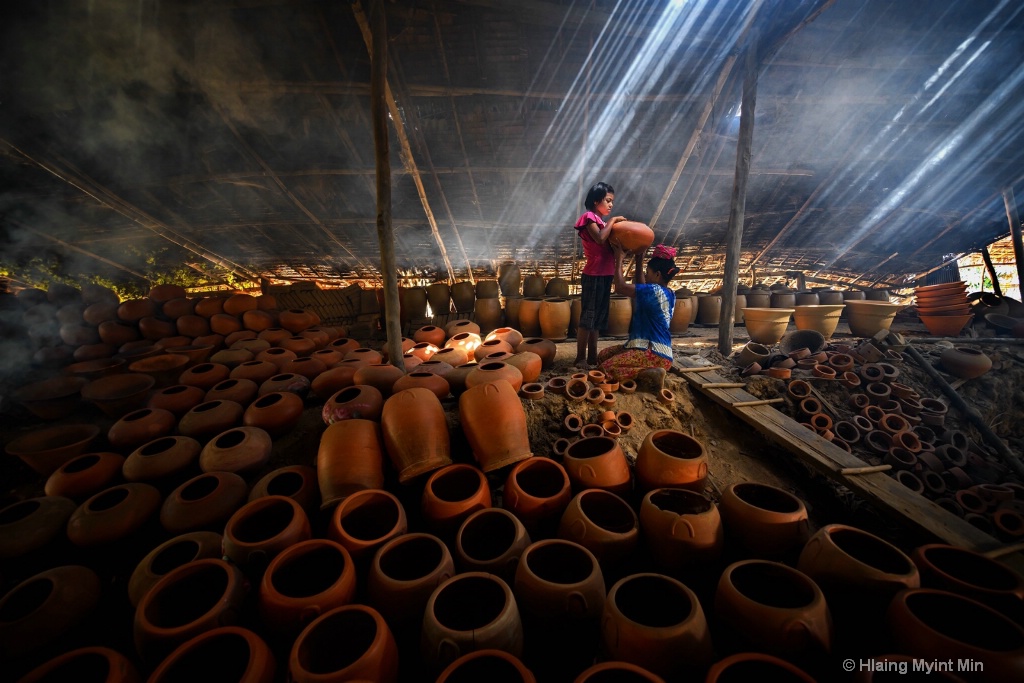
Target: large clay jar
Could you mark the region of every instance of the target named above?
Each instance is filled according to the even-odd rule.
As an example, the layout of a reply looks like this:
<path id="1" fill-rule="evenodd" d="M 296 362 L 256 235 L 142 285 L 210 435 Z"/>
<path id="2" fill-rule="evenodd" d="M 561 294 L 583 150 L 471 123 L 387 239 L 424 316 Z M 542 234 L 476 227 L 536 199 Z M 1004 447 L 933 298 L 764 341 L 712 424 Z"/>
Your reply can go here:
<path id="1" fill-rule="evenodd" d="M 702 674 L 712 660 L 712 641 L 705 614 L 695 593 L 677 579 L 654 573 L 639 573 L 624 578 L 615 583 L 607 595 L 601 620 L 601 642 L 609 659 L 632 663 L 671 681 L 687 680 Z"/>
<path id="2" fill-rule="evenodd" d="M 449 433 L 443 407 L 435 394 L 425 388 L 413 388 L 401 391 L 388 398 L 384 405 L 381 418 L 381 426 L 385 448 L 398 474 L 400 483 L 405 483 L 423 474 L 451 464 Z"/>
<path id="3" fill-rule="evenodd" d="M 541 298 L 545 295 L 546 287 L 544 277 L 538 272 L 527 276 L 523 279 L 522 292 L 522 296 L 527 297 Z"/>
<path id="4" fill-rule="evenodd" d="M 983 603 L 1006 614 L 1020 623 L 1024 610 L 1024 578 L 1000 562 L 975 551 L 946 544 L 925 544 L 914 549 L 910 556 L 920 572 L 922 586 L 953 592 Z"/>
<path id="5" fill-rule="evenodd" d="M 192 386 L 196 386 L 208 391 L 217 384 L 228 378 L 231 370 L 227 365 L 216 363 L 201 363 L 185 370 L 181 374 L 179 378 L 179 383 Z"/>
<path id="6" fill-rule="evenodd" d="M 27 574 L 39 566 L 49 566 L 55 555 L 63 554 L 67 545 L 60 542 L 64 537 L 67 522 L 77 507 L 72 499 L 51 495 L 18 501 L 0 509 L 0 558 L 12 568 L 16 564 L 20 565 L 18 571 L 4 570 L 10 573 L 10 578 Z"/>
<path id="7" fill-rule="evenodd" d="M 248 379 L 236 379 L 230 378 L 219 383 L 206 392 L 204 401 L 223 400 L 231 400 L 248 407 L 258 395 L 259 386 L 255 381 Z"/>
<path id="8" fill-rule="evenodd" d="M 532 456 L 525 411 L 513 385 L 503 380 L 473 384 L 474 377 L 479 373 L 488 372 L 487 367 L 504 363 L 487 363 L 466 376 L 468 389 L 459 397 L 459 419 L 474 456 L 484 472 L 489 472 L 528 458 Z"/>
<path id="9" fill-rule="evenodd" d="M 655 488 L 671 487 L 692 489 L 697 492 L 703 492 L 707 476 L 707 453 L 703 445 L 696 439 L 678 430 L 655 430 L 648 433 L 637 452 L 635 471 L 638 488 L 645 492 Z"/>
<path id="10" fill-rule="evenodd" d="M 225 472 L 213 472 L 200 475 L 189 480 L 170 493 L 161 505 L 160 518 L 161 524 L 166 531 L 173 534 L 180 534 L 193 531 L 208 530 L 220 531 L 233 513 L 246 502 L 248 486 L 244 479 L 235 473 Z"/>
<path id="11" fill-rule="evenodd" d="M 284 496 L 266 496 L 249 502 L 237 510 L 225 525 L 223 547 L 225 557 L 254 577 L 260 576 L 272 559 L 286 548 L 311 537 L 309 518 L 298 502 Z"/>
<path id="12" fill-rule="evenodd" d="M 122 472 L 125 479 L 131 482 L 147 482 L 161 486 L 176 485 L 197 469 L 198 459 L 203 446 L 198 440 L 186 436 L 167 436 L 142 445 L 130 454 L 124 462 Z"/>
<path id="13" fill-rule="evenodd" d="M 538 313 L 538 321 L 540 328 L 540 337 L 554 341 L 562 341 L 567 339 L 570 316 L 570 301 L 566 298 L 548 298 L 541 301 Z"/>
<path id="14" fill-rule="evenodd" d="M 292 465 L 278 468 L 268 473 L 253 485 L 248 497 L 250 501 L 260 497 L 271 495 L 281 495 L 294 499 L 309 515 L 320 506 L 321 500 L 317 478 L 317 469 L 306 465 Z"/>
<path id="15" fill-rule="evenodd" d="M 501 326 L 502 320 L 502 315 L 501 300 L 498 298 L 478 298 L 476 301 L 475 314 L 475 319 L 481 330 L 481 333 L 485 334 Z"/>
<path id="16" fill-rule="evenodd" d="M 684 489 L 672 488 L 663 488 L 650 491 L 644 497 L 640 507 L 639 520 L 641 533 L 656 564 L 662 570 L 673 574 L 692 568 L 704 568 L 714 566 L 722 555 L 725 539 L 724 529 L 717 506 L 703 494 Z"/>
<path id="17" fill-rule="evenodd" d="M 640 538 L 639 521 L 633 509 L 618 495 L 602 489 L 587 489 L 576 495 L 567 506 L 562 515 L 558 529 L 558 537 L 580 544 L 594 554 L 604 567 L 618 570 L 636 552 Z"/>
<path id="18" fill-rule="evenodd" d="M 292 646 L 288 663 L 288 679 L 295 683 L 341 683 L 345 681 L 372 681 L 380 683 L 395 683 L 398 679 L 399 652 L 394 637 L 382 616 L 374 609 L 365 605 L 353 604 L 336 608 L 315 619 L 302 631 Z"/>
<path id="19" fill-rule="evenodd" d="M 242 607 L 249 585 L 241 571 L 229 562 L 218 558 L 206 558 L 187 563 L 171 570 L 151 587 L 142 597 L 135 612 L 133 630 L 136 649 L 144 661 L 154 664 L 160 661 L 176 648 L 197 635 L 216 627 L 231 625 L 240 620 Z"/>
<path id="20" fill-rule="evenodd" d="M 830 524 L 819 529 L 804 546 L 798 561 L 797 568 L 812 579 L 822 590 L 826 597 L 842 640 L 867 641 L 875 626 L 884 618 L 885 610 L 895 594 L 902 590 L 919 587 L 920 577 L 917 568 L 908 556 L 887 541 L 860 529 L 840 524 Z"/>
<path id="21" fill-rule="evenodd" d="M 624 453 L 616 440 L 605 436 L 593 436 L 579 439 L 570 445 L 563 456 L 563 463 L 575 491 L 580 491 L 590 488 L 600 488 L 619 494 L 629 493 L 631 487 L 630 470 Z"/>
<path id="22" fill-rule="evenodd" d="M 449 322 L 445 327 L 446 335 L 450 338 L 454 337 L 459 334 L 464 333 L 480 334 L 479 326 L 473 321 L 465 319 L 456 319 Z"/>
<path id="23" fill-rule="evenodd" d="M 675 299 L 672 318 L 671 317 L 669 329 L 671 335 L 681 335 L 686 332 L 690 323 L 692 301 L 691 303 L 689 294 L 683 294 L 680 289 L 675 292 Z"/>
<path id="24" fill-rule="evenodd" d="M 540 296 L 526 296 L 521 299 L 518 311 L 518 330 L 526 337 L 536 337 L 541 335 L 541 330 L 539 317 L 541 304 L 544 299 Z"/>
<path id="25" fill-rule="evenodd" d="M 523 297 L 520 295 L 516 295 L 505 298 L 505 303 L 504 320 L 507 327 L 518 329 L 520 325 L 520 320 L 519 313 Z"/>
<path id="26" fill-rule="evenodd" d="M 19 683 L 52 683 L 58 681 L 92 680 L 102 683 L 141 683 L 142 678 L 132 661 L 120 653 L 107 647 L 99 646 L 87 646 L 68 651 L 40 665 L 19 679 Z"/>
<path id="27" fill-rule="evenodd" d="M 562 465 L 548 458 L 535 457 L 522 460 L 510 469 L 504 487 L 502 501 L 503 507 L 514 514 L 531 534 L 537 534 L 541 537 L 549 536 L 572 498 L 571 487 L 568 475 Z"/>
<path id="28" fill-rule="evenodd" d="M 99 606 L 101 595 L 101 579 L 92 569 L 77 565 L 67 565 L 49 569 L 28 578 L 11 588 L 0 600 L 0 659 L 4 659 L 6 667 L 20 658 L 36 654 L 79 627 Z"/>
<path id="29" fill-rule="evenodd" d="M 608 322 L 606 335 L 612 337 L 620 337 L 628 335 L 632 314 L 632 298 L 619 295 L 611 295 L 609 302 Z"/>
<path id="30" fill-rule="evenodd" d="M 813 659 L 832 650 L 832 619 L 822 590 L 805 574 L 784 564 L 765 560 L 743 560 L 727 567 L 720 577 L 715 594 L 714 609 L 717 619 L 729 637 L 731 647 L 740 651 L 754 650 L 790 659 Z"/>
<path id="31" fill-rule="evenodd" d="M 665 679 L 637 665 L 623 661 L 603 661 L 589 667 L 577 676 L 574 683 L 599 683 L 603 681 L 620 681 L 624 683 L 665 683 Z"/>
<path id="32" fill-rule="evenodd" d="M 411 388 L 419 387 L 428 389 L 440 399 L 446 398 L 451 392 L 449 382 L 445 377 L 434 373 L 413 371 L 398 379 L 395 383 L 393 389 L 396 392 Z"/>
<path id="33" fill-rule="evenodd" d="M 489 486 L 486 478 L 481 470 L 469 464 L 457 463 L 439 469 L 430 476 L 425 484 L 421 501 L 422 518 L 431 531 L 444 539 L 453 538 L 457 529 L 471 513 L 491 506 L 491 495 Z"/>
<path id="34" fill-rule="evenodd" d="M 846 300 L 845 311 L 850 330 L 854 336 L 865 337 L 871 337 L 881 330 L 890 328 L 897 312 L 901 309 L 902 305 L 880 301 L 858 300 Z"/>
<path id="35" fill-rule="evenodd" d="M 748 307 L 743 309 L 744 319 L 747 332 L 751 340 L 757 343 L 768 345 L 773 345 L 778 343 L 785 333 L 794 309 L 777 307 L 765 308 L 754 308 Z"/>
<path id="36" fill-rule="evenodd" d="M 446 282 L 434 282 L 426 288 L 427 298 L 431 312 L 433 316 L 439 316 L 448 315 L 451 311 L 451 289 Z"/>
<path id="37" fill-rule="evenodd" d="M 363 489 L 355 492 L 341 500 L 331 515 L 327 536 L 345 547 L 356 562 L 370 559 L 378 549 L 394 537 L 404 534 L 408 531 L 408 520 L 403 506 L 396 496 L 382 489 Z"/>
<path id="38" fill-rule="evenodd" d="M 207 677 L 244 683 L 272 683 L 275 679 L 277 663 L 269 645 L 253 631 L 237 626 L 224 626 L 200 633 L 177 648 L 159 664 L 148 679 L 148 683 L 172 683 L 176 681 L 201 680 Z"/>
<path id="39" fill-rule="evenodd" d="M 953 376 L 964 379 L 969 379 L 981 376 L 990 370 L 992 366 L 992 360 L 985 354 L 979 350 L 964 346 L 945 349 L 940 355 L 940 362 L 944 370 Z"/>
<path id="40" fill-rule="evenodd" d="M 488 649 L 471 652 L 458 658 L 442 671 L 437 679 L 437 683 L 474 683 L 478 681 L 501 681 L 505 683 L 536 683 L 536 678 L 520 659 L 506 652 L 496 649 Z"/>
<path id="41" fill-rule="evenodd" d="M 121 474 L 125 458 L 118 454 L 110 452 L 95 452 L 81 455 L 67 462 L 51 474 L 44 485 L 44 491 L 47 496 L 60 497 L 81 501 L 116 483 Z"/>
<path id="42" fill-rule="evenodd" d="M 384 398 L 380 390 L 375 387 L 367 385 L 352 385 L 337 391 L 325 401 L 321 414 L 324 423 L 330 425 L 347 420 L 356 419 L 379 421 L 383 410 Z"/>
<path id="43" fill-rule="evenodd" d="M 445 332 L 443 328 L 431 325 L 418 328 L 413 334 L 413 340 L 419 343 L 428 343 L 439 348 L 443 346 L 446 339 Z"/>
<path id="44" fill-rule="evenodd" d="M 244 406 L 233 401 L 224 401 L 219 400 L 205 402 L 197 405 L 185 414 L 178 423 L 178 430 L 180 434 L 204 441 L 240 424 L 244 414 Z"/>
<path id="45" fill-rule="evenodd" d="M 262 429 L 273 438 L 279 437 L 291 431 L 301 418 L 304 410 L 304 402 L 302 398 L 294 393 L 286 391 L 277 391 L 264 394 L 248 406 L 243 413 L 242 422 L 244 426 Z"/>
<path id="46" fill-rule="evenodd" d="M 646 224 L 636 221 L 620 221 L 611 225 L 611 233 L 608 240 L 619 245 L 628 253 L 636 253 L 641 250 L 650 247 L 654 240 L 654 233 Z"/>
<path id="47" fill-rule="evenodd" d="M 480 571 L 494 574 L 511 584 L 523 551 L 530 545 L 531 539 L 524 525 L 510 511 L 500 508 L 488 507 L 472 512 L 460 525 L 454 541 L 454 554 L 459 571 Z"/>
<path id="48" fill-rule="evenodd" d="M 67 424 L 36 429 L 8 442 L 5 447 L 7 454 L 17 457 L 41 476 L 48 476 L 71 459 L 87 451 L 100 432 L 100 427 L 90 424 Z"/>
<path id="49" fill-rule="evenodd" d="M 551 298 L 560 298 L 567 299 L 569 296 L 569 282 L 561 277 L 554 277 L 547 282 L 545 286 L 545 296 Z"/>
<path id="50" fill-rule="evenodd" d="M 109 549 L 135 541 L 142 531 L 148 528 L 150 522 L 156 518 L 161 504 L 161 495 L 155 487 L 144 483 L 128 483 L 114 486 L 96 494 L 82 503 L 69 518 L 66 531 L 68 539 L 75 545 L 81 548 L 96 550 Z"/>
<path id="51" fill-rule="evenodd" d="M 554 362 L 557 351 L 557 347 L 553 341 L 537 337 L 529 337 L 524 339 L 514 347 L 517 353 L 530 352 L 537 354 L 541 359 L 543 369 L 549 369 Z"/>
<path id="52" fill-rule="evenodd" d="M 428 600 L 423 617 L 421 651 L 425 665 L 435 672 L 439 672 L 461 656 L 475 650 L 495 648 L 503 650 L 517 657 L 521 656 L 523 649 L 523 628 L 516 601 L 509 586 L 497 576 L 481 572 L 469 572 L 451 577 L 436 588 Z"/>
<path id="53" fill-rule="evenodd" d="M 820 332 L 826 340 L 831 338 L 837 328 L 841 314 L 845 308 L 845 304 L 831 305 L 822 304 L 818 305 L 798 305 L 794 307 L 794 320 L 797 330 L 812 330 Z"/>
<path id="54" fill-rule="evenodd" d="M 82 398 L 94 404 L 107 416 L 116 419 L 129 412 L 145 405 L 149 394 L 156 381 L 151 376 L 132 373 L 125 373 L 101 377 L 85 385 L 81 390 Z"/>
<path id="55" fill-rule="evenodd" d="M 323 505 L 331 505 L 359 490 L 384 488 L 383 462 L 383 447 L 379 423 L 364 419 L 349 419 L 329 425 L 321 436 L 316 463 L 317 477 Z"/>
<path id="56" fill-rule="evenodd" d="M 437 587 L 455 575 L 455 564 L 448 548 L 438 537 L 424 533 L 412 533 L 395 537 L 383 544 L 373 558 L 367 573 L 366 592 L 368 602 L 378 610 L 395 631 L 403 635 L 421 624 L 427 602 Z"/>
<path id="57" fill-rule="evenodd" d="M 20 403 L 35 416 L 45 420 L 54 420 L 59 419 L 81 408 L 80 390 L 89 381 L 82 377 L 72 377 L 58 376 L 19 387 L 13 393 L 14 400 Z"/>
<path id="58" fill-rule="evenodd" d="M 108 443 L 115 448 L 124 451 L 130 451 L 153 440 L 168 434 L 174 430 L 177 424 L 177 419 L 173 413 L 164 409 L 141 408 L 125 415 L 112 425 L 107 434 Z"/>
<path id="59" fill-rule="evenodd" d="M 330 539 L 309 539 L 287 548 L 271 561 L 260 582 L 257 604 L 260 620 L 269 632 L 282 639 L 295 637 L 309 622 L 332 609 L 346 605 L 353 601 L 356 589 L 356 570 L 351 557 L 344 547 Z"/>
<path id="60" fill-rule="evenodd" d="M 816 683 L 815 679 L 795 665 L 781 658 L 762 653 L 747 652 L 734 654 L 717 661 L 709 669 L 705 683 L 723 683 L 758 680 L 783 681 L 790 683 Z"/>
<path id="61" fill-rule="evenodd" d="M 259 427 L 243 426 L 226 430 L 208 442 L 203 448 L 199 457 L 200 468 L 205 472 L 221 471 L 238 473 L 243 475 L 255 472 L 263 468 L 269 461 L 273 445 L 271 435 Z"/>
<path id="62" fill-rule="evenodd" d="M 498 266 L 497 277 L 500 289 L 501 296 L 506 297 L 519 295 L 522 283 L 522 278 L 520 269 L 515 261 L 507 261 L 502 263 Z"/>
<path id="63" fill-rule="evenodd" d="M 314 326 L 315 319 L 311 313 L 302 309 L 288 309 L 280 312 L 278 321 L 281 327 L 295 334 Z"/>
<path id="64" fill-rule="evenodd" d="M 268 380 L 275 375 L 279 373 L 279 366 L 273 362 L 261 360 L 251 360 L 240 364 L 231 370 L 228 378 L 240 380 L 247 379 L 259 385 Z"/>
<path id="65" fill-rule="evenodd" d="M 960 595 L 930 588 L 917 588 L 900 592 L 893 599 L 887 611 L 886 622 L 897 651 L 930 662 L 945 662 L 949 660 L 970 664 L 969 670 L 958 669 L 972 680 L 1010 683 L 1024 679 L 1024 628 L 999 612 L 979 602 Z"/>
<path id="66" fill-rule="evenodd" d="M 137 607 L 143 596 L 162 578 L 170 571 L 187 563 L 206 558 L 220 558 L 222 539 L 221 534 L 210 531 L 196 531 L 180 535 L 162 543 L 149 552 L 139 563 L 131 574 L 128 584 L 128 597 L 133 607 Z"/>
<path id="67" fill-rule="evenodd" d="M 475 300 L 475 288 L 473 283 L 466 281 L 460 281 L 451 286 L 451 298 L 457 312 L 463 314 L 473 312 Z"/>
<path id="68" fill-rule="evenodd" d="M 782 557 L 803 546 L 809 536 L 808 513 L 803 501 L 781 488 L 756 482 L 740 482 L 730 485 L 722 494 L 719 507 L 728 538 L 735 544 L 735 549 L 744 557 L 773 558 Z"/>
<path id="69" fill-rule="evenodd" d="M 705 325 L 719 325 L 721 316 L 722 295 L 703 294 L 698 297 L 698 310 L 696 322 Z"/>

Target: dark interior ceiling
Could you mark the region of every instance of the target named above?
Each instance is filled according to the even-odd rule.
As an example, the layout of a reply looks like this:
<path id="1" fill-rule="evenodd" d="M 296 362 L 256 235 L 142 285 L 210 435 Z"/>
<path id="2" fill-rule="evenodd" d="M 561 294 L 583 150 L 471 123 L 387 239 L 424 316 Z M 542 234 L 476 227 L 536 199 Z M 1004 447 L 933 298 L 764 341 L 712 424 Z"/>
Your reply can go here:
<path id="1" fill-rule="evenodd" d="M 523 0 L 398 0 L 381 3 L 386 8 L 393 227 L 400 275 L 410 278 L 480 277 L 506 259 L 571 277 L 579 250 L 572 227 L 589 184 L 603 179 L 617 188 L 615 213 L 651 224 L 659 241 L 679 246 L 679 263 L 689 275 L 722 273 L 734 178 L 746 46 L 755 35 L 760 63 L 750 173 L 746 195 L 741 280 L 800 270 L 816 281 L 900 284 L 1007 234 L 1005 190 L 1020 192 L 1024 169 L 1024 5 L 1015 0 L 907 2 L 903 0 Z M 192 285 L 314 279 L 326 285 L 379 281 L 375 164 L 370 102 L 370 15 L 375 2 L 258 0 L 44 0 L 5 4 L 0 21 L 0 263 L 14 283 L 37 285 L 42 271 L 142 284 L 189 274 Z"/>

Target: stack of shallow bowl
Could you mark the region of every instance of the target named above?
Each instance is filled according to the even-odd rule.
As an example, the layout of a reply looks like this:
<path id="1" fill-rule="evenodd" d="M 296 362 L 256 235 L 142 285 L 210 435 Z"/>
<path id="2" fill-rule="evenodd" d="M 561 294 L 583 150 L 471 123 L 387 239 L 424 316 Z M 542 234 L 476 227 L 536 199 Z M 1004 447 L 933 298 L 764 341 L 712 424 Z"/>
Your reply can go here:
<path id="1" fill-rule="evenodd" d="M 973 317 L 968 304 L 966 293 L 966 283 L 962 281 L 946 283 L 915 288 L 916 303 L 919 317 L 931 334 L 937 336 L 957 336 L 963 328 Z"/>

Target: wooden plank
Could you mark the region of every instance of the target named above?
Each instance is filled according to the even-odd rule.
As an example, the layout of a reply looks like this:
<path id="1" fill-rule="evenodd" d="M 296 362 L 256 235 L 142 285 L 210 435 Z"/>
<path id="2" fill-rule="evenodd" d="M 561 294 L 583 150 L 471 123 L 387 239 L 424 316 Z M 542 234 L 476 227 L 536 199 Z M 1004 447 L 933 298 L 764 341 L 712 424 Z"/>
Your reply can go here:
<path id="1" fill-rule="evenodd" d="M 732 404 L 759 399 L 742 389 L 736 388 L 702 393 L 753 427 L 771 442 L 787 450 L 815 471 L 841 484 L 872 503 L 881 511 L 906 526 L 942 542 L 980 552 L 987 552 L 1003 546 L 999 541 L 921 495 L 914 493 L 882 472 L 847 476 L 842 474 L 843 468 L 864 468 L 866 463 L 803 426 L 784 413 L 767 405 L 736 409 Z M 702 382 L 726 380 L 712 371 L 698 372 L 690 371 L 682 374 L 689 384 L 699 389 Z M 700 367 L 688 359 L 678 359 L 676 363 L 685 368 Z"/>

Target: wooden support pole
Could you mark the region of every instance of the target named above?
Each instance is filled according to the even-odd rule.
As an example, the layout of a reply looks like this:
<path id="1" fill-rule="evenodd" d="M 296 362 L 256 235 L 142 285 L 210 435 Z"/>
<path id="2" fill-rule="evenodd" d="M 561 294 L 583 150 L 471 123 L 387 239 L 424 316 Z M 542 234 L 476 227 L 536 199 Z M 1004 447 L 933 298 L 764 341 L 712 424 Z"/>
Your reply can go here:
<path id="1" fill-rule="evenodd" d="M 994 433 L 977 410 L 967 404 L 964 400 L 937 371 L 913 346 L 908 345 L 905 350 L 932 379 L 949 399 L 954 406 L 963 412 L 979 431 L 988 443 L 998 452 L 1004 463 L 1013 469 L 1019 476 L 1024 476 L 1024 464 L 1018 456 L 1009 449 L 1004 440 Z"/>
<path id="2" fill-rule="evenodd" d="M 781 398 L 773 398 L 771 399 L 761 399 L 755 400 L 734 402 L 729 404 L 730 407 L 746 407 L 768 405 L 784 402 L 785 399 Z"/>
<path id="3" fill-rule="evenodd" d="M 1024 291 L 1024 241 L 1022 241 L 1021 222 L 1019 217 L 1012 187 L 1007 187 L 1002 192 L 1005 208 L 1009 224 L 1018 278 L 1018 285 L 1021 291 Z"/>
<path id="4" fill-rule="evenodd" d="M 383 0 L 376 0 L 371 9 L 372 44 L 371 49 L 371 114 L 375 152 L 377 207 L 376 227 L 381 255 L 381 270 L 384 291 L 386 347 L 391 364 L 404 370 L 404 363 L 402 351 L 402 334 L 400 322 L 400 306 L 393 232 L 391 222 L 391 175 L 389 151 L 386 92 L 387 52 L 387 27 Z"/>
<path id="5" fill-rule="evenodd" d="M 848 467 L 840 470 L 840 475 L 860 475 L 888 471 L 892 469 L 892 466 L 888 464 L 883 464 L 881 465 L 876 465 L 860 467 Z"/>
<path id="6" fill-rule="evenodd" d="M 987 246 L 982 248 L 982 255 L 985 266 L 989 274 L 993 287 L 993 292 L 998 296 L 1002 295 L 1001 289 L 995 269 L 991 259 L 990 253 Z"/>
<path id="7" fill-rule="evenodd" d="M 716 365 L 709 365 L 711 366 L 688 367 L 675 366 L 673 371 L 683 373 L 712 371 L 722 369 L 722 366 Z"/>
<path id="8" fill-rule="evenodd" d="M 736 159 L 736 165 L 727 237 L 722 292 L 722 306 L 719 330 L 718 351 L 727 357 L 732 351 L 732 341 L 735 318 L 736 296 L 742 252 L 742 239 L 747 181 L 749 173 L 756 101 L 758 68 L 757 56 L 758 48 L 758 28 L 752 27 L 749 35 L 745 61 L 745 71 L 741 104 L 741 116 Z"/>

